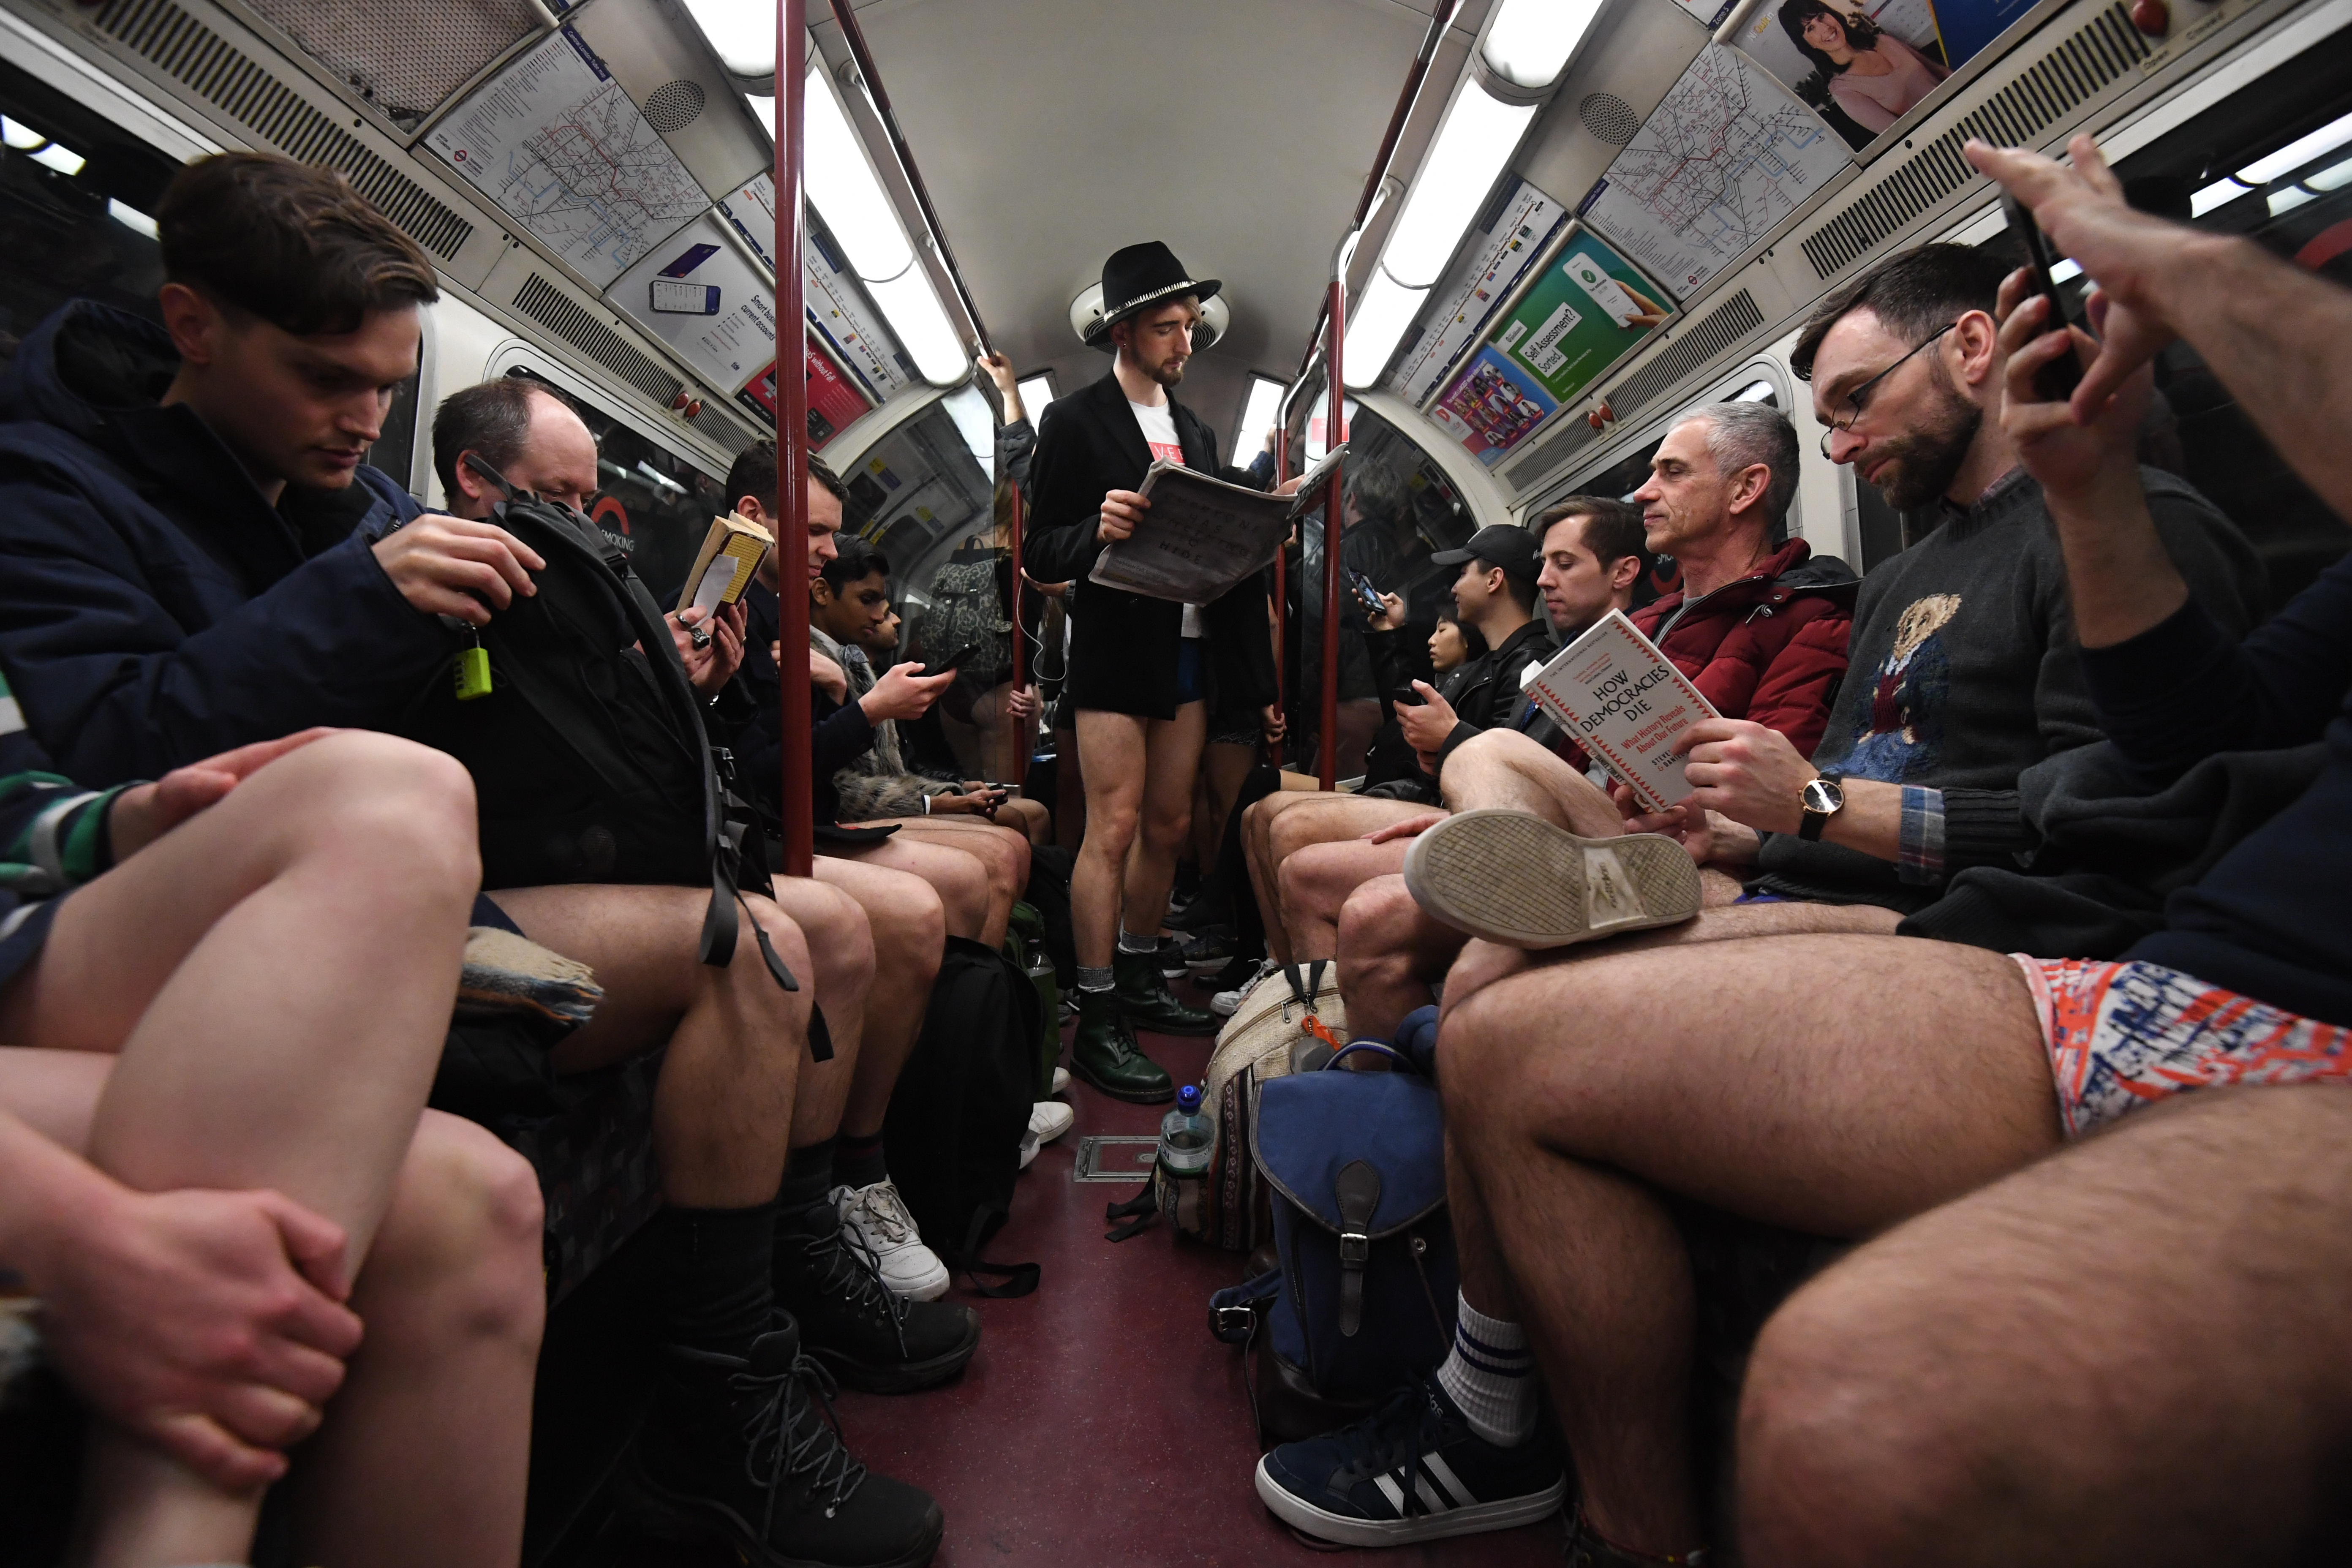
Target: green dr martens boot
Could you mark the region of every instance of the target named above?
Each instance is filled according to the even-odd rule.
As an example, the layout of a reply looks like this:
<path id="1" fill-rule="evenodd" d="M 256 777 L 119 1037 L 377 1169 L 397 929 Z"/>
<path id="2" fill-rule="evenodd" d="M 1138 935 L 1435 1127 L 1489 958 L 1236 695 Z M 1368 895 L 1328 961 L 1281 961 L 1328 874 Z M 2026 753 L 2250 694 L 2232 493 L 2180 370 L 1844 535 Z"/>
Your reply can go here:
<path id="1" fill-rule="evenodd" d="M 1174 997 L 1160 971 L 1156 954 L 1120 952 L 1116 956 L 1114 994 L 1128 1023 L 1135 1028 L 1181 1037 L 1214 1037 L 1223 1021 L 1212 1012 L 1185 1005 Z"/>
<path id="2" fill-rule="evenodd" d="M 1072 1067 L 1076 1075 L 1112 1098 L 1138 1103 L 1160 1103 L 1174 1099 L 1174 1087 L 1168 1072 L 1140 1051 L 1121 1014 L 1121 1006 L 1115 993 L 1079 993 L 1079 1016 L 1072 1048 Z"/>

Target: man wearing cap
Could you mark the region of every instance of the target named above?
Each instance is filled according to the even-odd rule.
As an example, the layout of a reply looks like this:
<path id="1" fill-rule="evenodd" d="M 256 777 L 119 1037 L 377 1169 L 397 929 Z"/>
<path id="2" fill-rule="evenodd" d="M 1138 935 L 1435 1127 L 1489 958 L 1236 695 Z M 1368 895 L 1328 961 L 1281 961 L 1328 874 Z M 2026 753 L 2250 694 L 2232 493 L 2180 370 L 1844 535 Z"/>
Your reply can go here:
<path id="1" fill-rule="evenodd" d="M 1191 803 L 1213 689 L 1223 706 L 1258 708 L 1269 730 L 1279 723 L 1267 608 L 1270 575 L 1252 576 L 1207 605 L 1181 605 L 1105 587 L 1087 579 L 1103 546 L 1132 534 L 1150 505 L 1138 491 L 1152 461 L 1163 458 L 1255 489 L 1263 484 L 1244 470 L 1221 467 L 1213 432 L 1170 394 L 1181 383 L 1202 304 L 1221 283 L 1192 276 L 1164 243 L 1147 242 L 1114 252 L 1102 268 L 1103 313 L 1084 338 L 1115 355 L 1111 374 L 1044 410 L 1031 467 L 1032 526 L 1024 542 L 1024 568 L 1034 581 L 1071 583 L 1072 647 L 1065 697 L 1073 709 L 1086 795 L 1086 833 L 1071 886 L 1081 1014 L 1073 1049 L 1073 1069 L 1108 1095 L 1141 1103 L 1172 1099 L 1170 1075 L 1136 1047 L 1134 1026 L 1177 1035 L 1213 1034 L 1215 1016 L 1178 1003 L 1160 976 L 1155 952 L 1177 858 L 1189 832 Z"/>

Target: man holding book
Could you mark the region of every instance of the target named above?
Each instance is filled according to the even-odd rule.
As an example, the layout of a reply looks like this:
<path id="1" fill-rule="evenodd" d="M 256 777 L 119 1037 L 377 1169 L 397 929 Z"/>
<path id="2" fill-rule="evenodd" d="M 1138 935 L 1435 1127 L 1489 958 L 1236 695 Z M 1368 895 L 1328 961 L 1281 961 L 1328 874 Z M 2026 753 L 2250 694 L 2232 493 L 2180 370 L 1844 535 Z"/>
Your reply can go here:
<path id="1" fill-rule="evenodd" d="M 1087 580 L 1104 546 L 1132 536 L 1150 503 L 1138 492 L 1154 459 L 1171 460 L 1233 482 L 1260 488 L 1247 470 L 1221 468 L 1214 433 L 1170 394 L 1181 382 L 1202 303 L 1221 283 L 1192 277 L 1165 244 L 1150 241 L 1114 252 L 1102 268 L 1104 315 L 1086 334 L 1088 344 L 1115 353 L 1111 374 L 1044 410 L 1031 468 L 1033 521 L 1024 543 L 1024 568 L 1036 582 L 1069 582 L 1073 635 L 1066 700 L 1073 709 L 1086 795 L 1086 833 L 1071 886 L 1081 1014 L 1073 1049 L 1073 1069 L 1108 1095 L 1142 1103 L 1172 1099 L 1171 1078 L 1136 1047 L 1133 1026 L 1181 1035 L 1213 1034 L 1215 1016 L 1178 1003 L 1160 977 L 1154 954 L 1179 853 L 1185 844 L 1210 697 L 1258 708 L 1269 731 L 1279 725 L 1274 655 L 1266 626 L 1270 574 L 1256 573 L 1207 605 L 1184 605 L 1105 586 Z"/>

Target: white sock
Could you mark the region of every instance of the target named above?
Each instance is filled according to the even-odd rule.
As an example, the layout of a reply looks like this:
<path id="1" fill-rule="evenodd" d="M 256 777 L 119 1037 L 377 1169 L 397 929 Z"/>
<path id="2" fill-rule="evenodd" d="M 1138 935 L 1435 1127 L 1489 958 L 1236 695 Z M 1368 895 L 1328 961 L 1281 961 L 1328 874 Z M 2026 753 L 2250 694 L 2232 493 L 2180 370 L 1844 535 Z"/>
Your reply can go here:
<path id="1" fill-rule="evenodd" d="M 1498 1447 L 1512 1447 L 1524 1444 L 1534 1433 L 1538 1413 L 1534 1365 L 1523 1329 L 1517 1324 L 1485 1316 L 1464 1299 L 1458 1299 L 1459 1311 L 1454 1348 L 1436 1373 L 1443 1388 L 1463 1412 L 1471 1429 L 1483 1439 Z"/>

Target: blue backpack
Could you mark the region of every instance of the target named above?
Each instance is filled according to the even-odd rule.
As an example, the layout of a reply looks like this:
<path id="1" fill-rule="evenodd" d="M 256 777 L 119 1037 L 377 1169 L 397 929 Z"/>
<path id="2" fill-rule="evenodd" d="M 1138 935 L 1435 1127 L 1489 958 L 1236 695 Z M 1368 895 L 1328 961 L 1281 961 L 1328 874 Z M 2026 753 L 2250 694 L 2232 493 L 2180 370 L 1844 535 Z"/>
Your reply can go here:
<path id="1" fill-rule="evenodd" d="M 1444 1360 L 1454 1337 L 1458 1266 L 1445 1201 L 1442 1109 L 1435 1086 L 1386 1045 L 1359 1040 L 1335 1054 L 1322 1070 L 1296 1073 L 1263 1086 L 1252 1151 L 1270 1194 L 1279 1268 L 1212 1298 L 1212 1332 L 1227 1342 L 1265 1344 L 1253 1394 L 1263 1436 L 1283 1441 L 1328 1430 L 1370 1410 L 1394 1388 Z M 1358 1051 L 1384 1053 L 1397 1070 L 1355 1073 L 1339 1065 Z"/>

